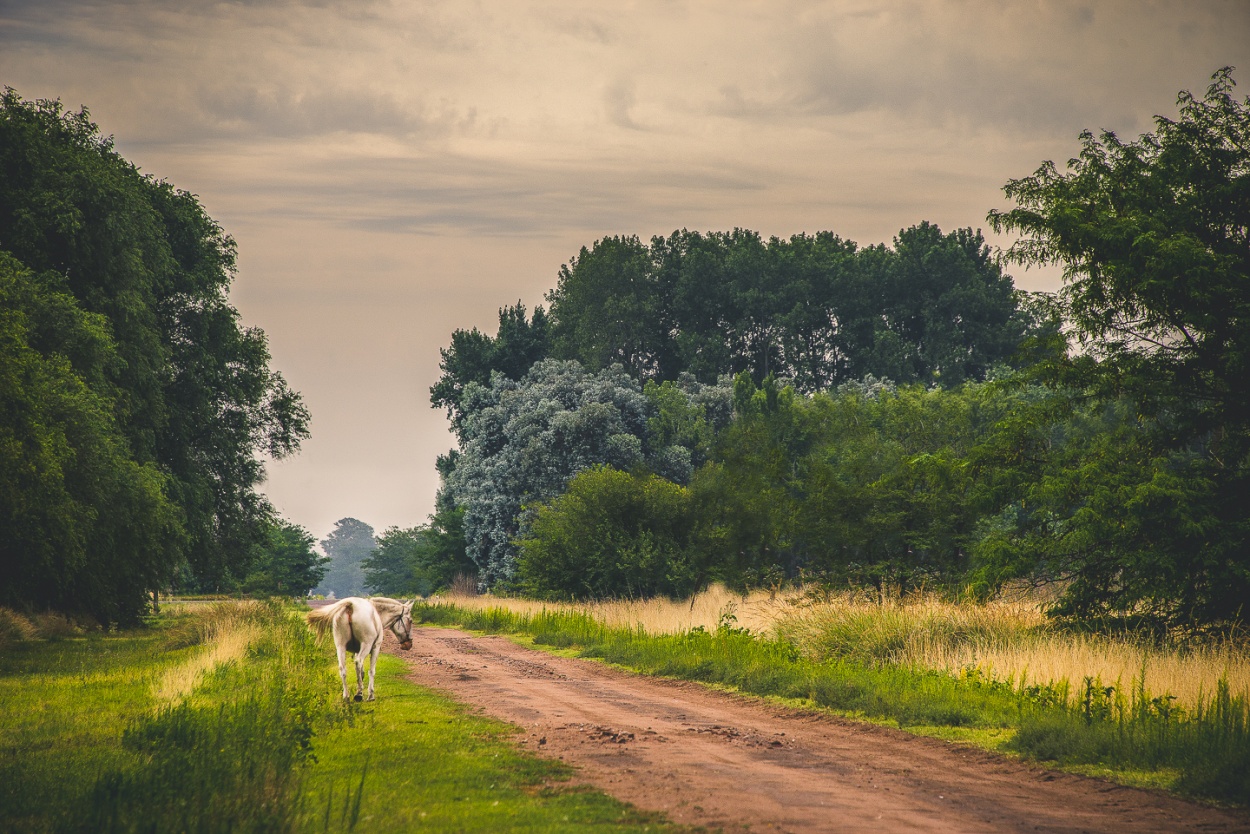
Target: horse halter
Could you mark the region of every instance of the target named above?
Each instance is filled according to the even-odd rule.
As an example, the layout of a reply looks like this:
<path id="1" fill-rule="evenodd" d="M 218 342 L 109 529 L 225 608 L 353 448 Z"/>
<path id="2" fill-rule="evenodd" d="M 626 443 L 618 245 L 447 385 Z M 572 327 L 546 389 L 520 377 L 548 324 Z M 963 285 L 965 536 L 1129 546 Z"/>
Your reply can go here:
<path id="1" fill-rule="evenodd" d="M 412 627 L 410 618 L 406 632 L 401 636 L 396 626 L 404 620 L 407 612 L 402 612 L 397 615 L 387 624 L 387 628 L 389 628 L 399 641 L 401 646 L 405 650 L 410 650 L 412 645 L 411 634 Z"/>

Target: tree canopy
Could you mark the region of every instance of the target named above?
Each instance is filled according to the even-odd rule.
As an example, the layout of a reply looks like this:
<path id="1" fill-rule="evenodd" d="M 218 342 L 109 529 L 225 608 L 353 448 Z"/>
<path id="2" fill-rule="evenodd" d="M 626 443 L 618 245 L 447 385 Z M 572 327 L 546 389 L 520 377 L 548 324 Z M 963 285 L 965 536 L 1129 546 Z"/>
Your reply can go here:
<path id="1" fill-rule="evenodd" d="M 0 99 L 0 246 L 13 289 L 48 314 L 9 322 L 26 330 L 25 345 L 83 385 L 79 405 L 92 401 L 98 439 L 106 429 L 114 458 L 132 463 L 146 503 L 110 503 L 101 495 L 83 502 L 79 525 L 92 561 L 127 572 L 140 595 L 178 576 L 202 589 L 231 585 L 245 576 L 255 546 L 265 541 L 272 510 L 257 489 L 264 476 L 262 457 L 292 454 L 307 435 L 308 415 L 299 397 L 271 367 L 264 333 L 241 325 L 226 295 L 235 270 L 235 244 L 191 194 L 145 175 L 115 152 L 111 139 L 101 136 L 86 111 L 67 113 L 58 102 L 28 102 L 8 88 Z M 83 589 L 45 572 L 36 585 L 7 585 L 5 602 L 90 608 Z M 23 455 L 31 455 L 60 418 L 47 412 L 9 411 L 10 426 L 26 425 Z M 105 619 L 137 617 L 136 600 L 129 598 L 115 610 L 98 612 Z M 25 561 L 38 534 L 33 529 L 12 560 Z M 30 363 L 11 340 L 4 361 Z M 21 398 L 38 396 L 21 381 Z M 160 550 L 160 558 L 136 555 Z M 53 481 L 65 476 L 46 471 Z"/>
<path id="2" fill-rule="evenodd" d="M 900 231 L 890 245 L 861 247 L 829 232 L 766 240 L 754 232 L 675 232 L 667 238 L 608 237 L 580 250 L 560 271 L 546 311 L 529 324 L 518 304 L 498 338 L 461 336 L 444 355 L 443 390 L 454 391 L 458 450 L 440 459 L 444 501 L 464 513 L 467 550 L 488 584 L 503 582 L 549 598 L 686 593 L 713 578 L 744 588 L 792 580 L 934 588 L 989 596 L 1018 581 L 1056 585 L 1056 614 L 1192 629 L 1243 621 L 1250 592 L 1250 390 L 1250 99 L 1235 99 L 1231 70 L 1224 69 L 1201 98 L 1181 92 L 1177 118 L 1157 117 L 1155 130 L 1127 143 L 1108 131 L 1080 135 L 1081 150 L 1063 172 L 1051 162 L 1004 188 L 1016 207 L 988 215 L 994 230 L 1021 234 L 1007 255 L 1019 263 L 1060 263 L 1066 278 L 1059 294 L 1020 294 L 979 233 L 920 224 Z M 523 324 L 531 334 L 541 321 L 542 337 L 524 342 L 539 360 L 526 372 L 491 357 Z"/>
<path id="3" fill-rule="evenodd" d="M 1149 604 L 1174 619 L 1212 620 L 1237 616 L 1250 591 L 1250 385 L 1250 132 L 1250 99 L 1235 99 L 1231 67 L 1217 71 L 1203 99 L 1181 92 L 1178 118 L 1156 117 L 1156 130 L 1127 143 L 1109 131 L 1081 134 L 1081 150 L 1062 173 L 1053 162 L 1046 162 L 1030 177 L 1010 181 L 1004 189 L 1018 206 L 988 217 L 996 229 L 1023 233 L 1009 254 L 1023 263 L 1062 263 L 1066 275 L 1059 305 L 1083 352 L 1051 365 L 1052 378 L 1109 401 L 1128 396 L 1138 428 L 1102 470 L 1122 484 L 1096 504 L 1091 503 L 1073 518 L 1104 520 L 1105 529 L 1084 548 L 1065 551 L 1076 581 L 1071 602 L 1086 610 Z M 1136 522 L 1110 524 L 1117 512 Z"/>

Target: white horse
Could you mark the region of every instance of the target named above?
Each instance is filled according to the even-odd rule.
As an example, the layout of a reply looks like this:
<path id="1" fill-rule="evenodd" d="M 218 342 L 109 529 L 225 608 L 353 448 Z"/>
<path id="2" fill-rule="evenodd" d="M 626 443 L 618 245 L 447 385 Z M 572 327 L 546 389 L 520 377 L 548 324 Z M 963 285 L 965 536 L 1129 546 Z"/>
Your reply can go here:
<path id="1" fill-rule="evenodd" d="M 374 701 L 374 677 L 385 629 L 389 629 L 399 641 L 404 650 L 411 650 L 412 603 L 381 597 L 370 598 L 348 597 L 333 604 L 312 610 L 307 615 L 307 621 L 316 633 L 318 639 L 322 638 L 327 630 L 331 630 L 334 638 L 345 700 L 349 697 L 346 668 L 346 652 L 353 652 L 357 678 L 357 690 L 354 700 L 362 701 L 365 656 L 370 656 L 367 700 Z"/>

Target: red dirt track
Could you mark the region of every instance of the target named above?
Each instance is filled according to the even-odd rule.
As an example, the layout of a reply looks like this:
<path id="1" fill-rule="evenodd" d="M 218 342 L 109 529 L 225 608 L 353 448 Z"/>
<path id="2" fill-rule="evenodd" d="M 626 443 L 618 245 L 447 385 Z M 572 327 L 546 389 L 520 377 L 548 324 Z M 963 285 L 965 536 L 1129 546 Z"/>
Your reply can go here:
<path id="1" fill-rule="evenodd" d="M 523 745 L 542 756 L 561 759 L 579 768 L 581 780 L 640 808 L 664 812 L 674 822 L 730 831 L 851 832 L 1250 832 L 1250 814 L 1201 806 L 1160 794 L 1045 770 L 981 751 L 713 690 L 695 684 L 637 676 L 590 661 L 563 658 L 524 648 L 500 637 L 474 638 L 461 631 L 418 627 L 411 652 L 395 652 L 411 664 L 410 679 L 525 729 Z"/>

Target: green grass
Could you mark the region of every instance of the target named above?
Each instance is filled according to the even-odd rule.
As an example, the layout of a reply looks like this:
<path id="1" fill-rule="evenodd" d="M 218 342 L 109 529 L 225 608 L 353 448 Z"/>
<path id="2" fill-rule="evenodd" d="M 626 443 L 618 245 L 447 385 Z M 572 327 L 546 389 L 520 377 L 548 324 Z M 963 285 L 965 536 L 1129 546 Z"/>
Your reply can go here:
<path id="1" fill-rule="evenodd" d="M 317 761 L 305 778 L 303 831 L 348 831 L 355 816 L 359 830 L 499 831 L 532 832 L 668 830 L 655 815 L 643 814 L 600 793 L 571 785 L 572 770 L 561 763 L 539 759 L 518 750 L 513 741 L 517 728 L 471 713 L 467 708 L 404 680 L 406 666 L 399 658 L 383 655 L 378 666 L 377 701 L 360 706 L 351 722 L 318 737 L 315 750 Z"/>
<path id="2" fill-rule="evenodd" d="M 296 611 L 273 603 L 247 606 L 225 604 L 158 619 L 156 628 L 49 643 L 27 640 L 0 648 L 0 832 L 251 832 L 384 830 L 482 830 L 559 831 L 592 827 L 607 831 L 662 830 L 662 822 L 591 790 L 570 786 L 568 768 L 519 752 L 511 741 L 516 729 L 480 717 L 403 679 L 403 662 L 387 656 L 379 665 L 379 701 L 367 704 L 343 703 L 332 648 L 315 644 Z M 221 621 L 241 617 L 266 626 L 241 657 L 210 668 L 184 697 L 159 702 L 156 685 L 169 670 L 186 668 L 221 632 Z"/>
<path id="3" fill-rule="evenodd" d="M 1250 804 L 1250 702 L 1221 685 L 1215 694 L 1188 711 L 1176 708 L 1167 696 L 1153 696 L 1137 684 L 1125 690 L 1087 679 L 1071 700 L 1066 686 L 1019 686 L 986 678 L 973 669 L 958 677 L 936 671 L 878 663 L 870 664 L 843 657 L 817 661 L 802 656 L 790 642 L 759 637 L 729 626 L 710 632 L 698 629 L 683 635 L 650 636 L 639 628 L 609 628 L 580 613 L 549 611 L 530 616 L 499 609 L 474 610 L 426 605 L 413 612 L 423 622 L 458 625 L 489 633 L 526 633 L 536 644 L 566 649 L 575 646 L 581 656 L 600 659 L 646 673 L 727 686 L 751 694 L 784 698 L 965 743 L 971 743 L 1133 783 L 1170 788 L 1187 795 L 1244 805 Z"/>
<path id="4" fill-rule="evenodd" d="M 153 709 L 151 690 L 155 674 L 188 654 L 186 649 L 166 654 L 160 652 L 161 638 L 156 632 L 132 632 L 56 642 L 31 641 L 13 644 L 0 651 L 0 830 L 46 832 L 67 826 L 71 809 L 82 807 L 100 774 L 130 766 L 137 756 L 120 745 L 121 728 L 138 722 Z"/>

